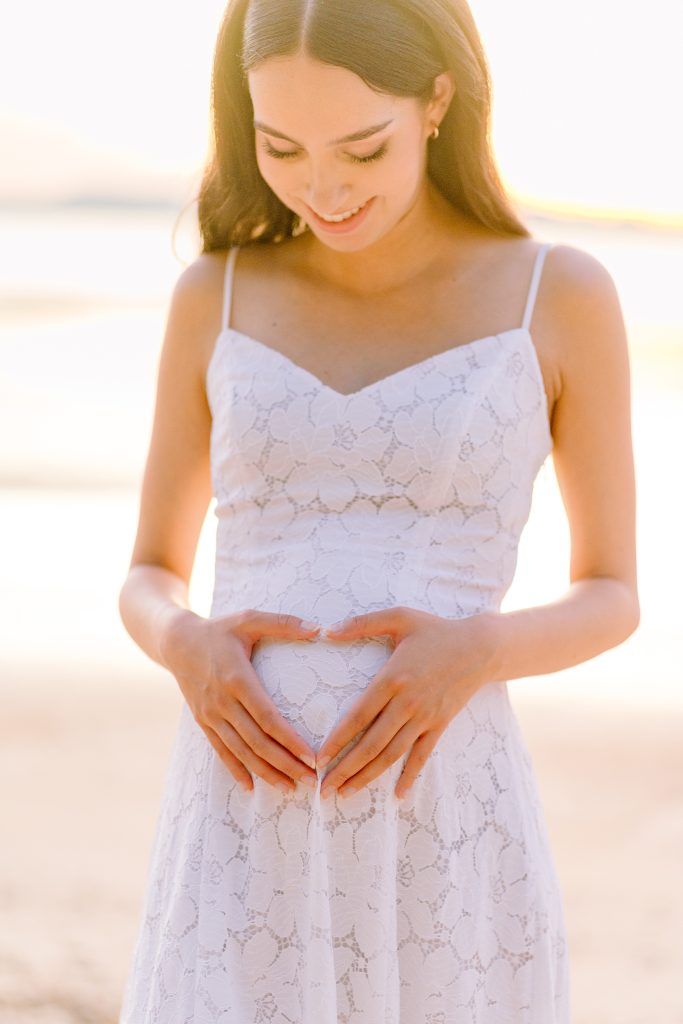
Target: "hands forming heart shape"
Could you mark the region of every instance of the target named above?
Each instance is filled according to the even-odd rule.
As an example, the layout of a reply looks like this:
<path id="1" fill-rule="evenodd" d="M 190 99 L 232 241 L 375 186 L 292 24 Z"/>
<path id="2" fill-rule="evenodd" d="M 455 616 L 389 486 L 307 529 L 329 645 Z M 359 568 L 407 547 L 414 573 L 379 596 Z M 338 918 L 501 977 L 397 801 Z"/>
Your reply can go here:
<path id="1" fill-rule="evenodd" d="M 481 686 L 497 678 L 499 638 L 496 611 L 453 620 L 402 605 L 351 617 L 320 632 L 321 627 L 292 615 L 250 609 L 208 620 L 185 608 L 170 621 L 160 645 L 161 662 L 173 673 L 194 716 L 226 767 L 245 790 L 253 790 L 252 772 L 290 794 L 298 781 L 317 788 L 320 771 L 346 750 L 321 783 L 321 798 L 336 789 L 340 796 L 350 795 L 377 778 L 408 751 L 408 755 L 394 791 L 397 798 L 405 795 L 448 725 Z M 343 642 L 372 637 L 389 637 L 394 650 L 345 716 L 337 723 L 317 753 L 309 748 L 264 689 L 250 661 L 254 645 L 265 636 L 289 640 L 316 640 L 321 636 Z"/>

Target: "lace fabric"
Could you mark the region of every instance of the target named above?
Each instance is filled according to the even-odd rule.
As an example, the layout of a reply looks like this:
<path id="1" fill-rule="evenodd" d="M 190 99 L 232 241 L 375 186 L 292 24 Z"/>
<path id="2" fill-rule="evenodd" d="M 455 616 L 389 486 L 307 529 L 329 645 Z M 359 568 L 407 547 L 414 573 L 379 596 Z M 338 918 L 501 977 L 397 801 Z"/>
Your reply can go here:
<path id="1" fill-rule="evenodd" d="M 407 754 L 357 794 L 321 800 L 319 787 L 284 794 L 256 776 L 252 793 L 241 791 L 183 704 L 150 858 L 146 894 L 119 1024 L 495 1024 L 569 1024 L 568 956 L 562 900 L 532 764 L 503 681 L 484 685 L 450 723 L 403 801 L 392 795 Z M 226 267 L 224 322 L 207 371 L 206 388 L 212 414 L 211 459 L 217 529 L 212 617 L 250 606 L 314 618 L 324 626 L 353 614 L 403 604 L 455 619 L 498 608 L 514 576 L 519 538 L 528 518 L 534 481 L 552 447 L 542 373 L 528 326 L 546 246 L 539 248 L 523 326 L 450 349 L 344 396 L 282 354 L 228 326 L 234 249 Z M 316 750 L 392 652 L 387 640 L 288 642 L 266 637 L 255 646 L 251 660 L 258 677 L 282 713 Z"/>

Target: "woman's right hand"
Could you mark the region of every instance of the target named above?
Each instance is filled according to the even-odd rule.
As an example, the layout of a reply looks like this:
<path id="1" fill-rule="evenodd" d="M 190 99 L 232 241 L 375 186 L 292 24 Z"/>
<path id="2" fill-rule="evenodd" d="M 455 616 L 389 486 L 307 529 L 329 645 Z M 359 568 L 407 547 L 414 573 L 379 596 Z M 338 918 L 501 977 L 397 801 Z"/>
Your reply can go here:
<path id="1" fill-rule="evenodd" d="M 185 608 L 165 630 L 161 643 L 161 656 L 164 664 L 175 677 L 195 719 L 234 778 L 248 791 L 253 789 L 252 772 L 286 792 L 294 791 L 298 780 L 317 784 L 316 755 L 281 714 L 262 686 L 250 660 L 253 647 L 264 636 L 295 640 L 314 640 L 320 628 L 304 629 L 300 617 L 250 609 L 211 619 L 202 617 Z M 312 770 L 304 766 L 310 762 Z"/>

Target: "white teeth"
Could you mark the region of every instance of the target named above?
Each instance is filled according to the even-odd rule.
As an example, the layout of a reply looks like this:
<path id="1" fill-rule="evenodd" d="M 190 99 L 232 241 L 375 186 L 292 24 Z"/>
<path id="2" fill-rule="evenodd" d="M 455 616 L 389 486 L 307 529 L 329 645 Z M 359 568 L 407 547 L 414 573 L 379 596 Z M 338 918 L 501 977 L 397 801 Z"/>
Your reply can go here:
<path id="1" fill-rule="evenodd" d="M 318 215 L 323 220 L 331 222 L 339 222 L 348 219 L 354 215 L 362 209 L 365 204 L 362 204 L 362 206 L 357 207 L 343 214 L 335 216 L 329 217 L 325 217 Z"/>

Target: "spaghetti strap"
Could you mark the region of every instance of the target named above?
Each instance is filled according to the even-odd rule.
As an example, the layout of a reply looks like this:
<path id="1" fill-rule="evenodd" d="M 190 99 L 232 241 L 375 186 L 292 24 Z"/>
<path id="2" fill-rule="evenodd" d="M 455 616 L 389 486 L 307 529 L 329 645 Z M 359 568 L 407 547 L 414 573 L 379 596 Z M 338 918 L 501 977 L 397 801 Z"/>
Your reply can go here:
<path id="1" fill-rule="evenodd" d="M 222 330 L 226 330 L 229 326 L 231 307 L 233 279 L 234 275 L 234 268 L 238 247 L 233 245 L 229 251 L 226 259 L 224 279 L 223 298 Z"/>
<path id="2" fill-rule="evenodd" d="M 522 324 L 522 328 L 529 329 L 539 285 L 546 254 L 553 245 L 553 243 L 543 243 L 538 250 L 535 261 Z"/>

